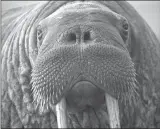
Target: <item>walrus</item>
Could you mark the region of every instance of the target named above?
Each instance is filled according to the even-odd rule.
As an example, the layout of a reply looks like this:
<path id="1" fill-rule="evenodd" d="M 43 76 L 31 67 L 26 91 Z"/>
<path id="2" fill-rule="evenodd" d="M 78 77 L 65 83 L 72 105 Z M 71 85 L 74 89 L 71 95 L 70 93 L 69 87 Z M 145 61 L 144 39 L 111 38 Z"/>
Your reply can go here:
<path id="1" fill-rule="evenodd" d="M 71 128 L 114 128 L 141 127 L 156 128 L 160 127 L 160 47 L 160 43 L 155 35 L 148 25 L 130 4 L 124 1 L 48 1 L 31 8 L 27 11 L 22 10 L 18 13 L 6 18 L 7 12 L 4 16 L 2 24 L 2 44 L 4 44 L 1 52 L 2 90 L 2 112 L 1 119 L 2 128 Z"/>

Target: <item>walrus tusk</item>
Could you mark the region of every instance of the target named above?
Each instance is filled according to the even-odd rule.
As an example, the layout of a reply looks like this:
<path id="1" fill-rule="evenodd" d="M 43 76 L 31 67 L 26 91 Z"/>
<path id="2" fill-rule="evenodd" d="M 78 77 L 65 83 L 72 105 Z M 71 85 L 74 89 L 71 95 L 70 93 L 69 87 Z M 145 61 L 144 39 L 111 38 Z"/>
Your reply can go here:
<path id="1" fill-rule="evenodd" d="M 111 128 L 120 128 L 120 123 L 119 114 L 119 110 L 118 101 L 109 95 L 107 94 L 105 94 L 106 105 L 107 107 L 109 118 L 110 129 Z"/>
<path id="2" fill-rule="evenodd" d="M 56 105 L 57 121 L 58 128 L 67 128 L 67 116 L 66 112 L 67 114 L 66 106 L 66 102 L 65 98 L 61 98 L 63 99 Z"/>

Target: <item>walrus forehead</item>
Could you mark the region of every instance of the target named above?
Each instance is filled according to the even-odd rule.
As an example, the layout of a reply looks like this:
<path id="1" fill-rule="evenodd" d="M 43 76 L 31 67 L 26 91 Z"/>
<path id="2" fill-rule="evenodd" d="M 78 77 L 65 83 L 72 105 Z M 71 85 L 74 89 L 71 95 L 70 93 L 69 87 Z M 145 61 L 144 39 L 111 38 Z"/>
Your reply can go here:
<path id="1" fill-rule="evenodd" d="M 85 9 L 89 9 L 87 10 L 94 9 L 101 10 L 109 12 L 112 12 L 112 10 L 111 10 L 107 7 L 103 5 L 96 1 L 84 1 L 86 2 L 78 1 L 74 1 L 76 2 L 72 2 L 65 4 L 67 5 L 64 5 L 56 11 L 58 12 L 56 13 L 60 13 L 65 11 L 63 10 L 67 11 L 65 10 L 70 11 L 75 11 L 73 12 L 77 11 L 75 12 L 83 11 Z"/>
<path id="2" fill-rule="evenodd" d="M 121 15 L 118 14 L 114 12 L 106 6 L 96 1 L 84 1 L 86 2 L 78 1 L 73 1 L 75 2 L 70 2 L 62 6 L 49 16 L 45 19 L 42 22 L 41 20 L 41 24 L 45 23 L 46 24 L 47 22 L 47 26 L 48 25 L 52 23 L 53 25 L 55 21 L 57 24 L 57 21 L 61 20 L 61 22 L 64 18 L 66 21 L 66 18 L 70 20 L 71 20 L 70 17 L 67 17 L 67 14 L 74 14 L 87 13 L 92 12 L 94 11 L 98 13 L 99 12 L 106 14 L 108 13 L 109 14 L 113 14 L 111 15 L 117 19 L 121 19 Z M 103 18 L 102 20 L 104 20 Z"/>

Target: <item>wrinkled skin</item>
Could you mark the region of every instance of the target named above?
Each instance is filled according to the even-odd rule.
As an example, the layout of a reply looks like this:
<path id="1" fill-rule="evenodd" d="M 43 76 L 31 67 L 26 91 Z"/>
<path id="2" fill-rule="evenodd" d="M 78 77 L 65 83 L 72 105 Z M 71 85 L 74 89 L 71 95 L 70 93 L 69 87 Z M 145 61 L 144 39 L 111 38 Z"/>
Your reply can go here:
<path id="1" fill-rule="evenodd" d="M 10 19 L 4 18 L 3 23 L 3 36 L 2 41 L 4 45 L 2 51 L 2 74 L 4 75 L 2 79 L 2 127 L 51 128 L 57 128 L 57 123 L 55 106 L 60 102 L 62 98 L 66 98 L 67 105 L 68 127 L 109 127 L 108 113 L 106 108 L 105 99 L 105 94 L 107 93 L 118 101 L 120 113 L 120 121 L 121 127 L 160 127 L 160 77 L 160 44 L 152 31 L 142 18 L 138 14 L 128 3 L 122 1 L 118 2 L 94 2 L 90 5 L 82 3 L 81 8 L 79 4 L 63 5 L 67 2 L 47 2 L 37 6 L 32 10 L 26 14 L 14 17 Z M 10 23 L 7 21 L 14 20 Z"/>

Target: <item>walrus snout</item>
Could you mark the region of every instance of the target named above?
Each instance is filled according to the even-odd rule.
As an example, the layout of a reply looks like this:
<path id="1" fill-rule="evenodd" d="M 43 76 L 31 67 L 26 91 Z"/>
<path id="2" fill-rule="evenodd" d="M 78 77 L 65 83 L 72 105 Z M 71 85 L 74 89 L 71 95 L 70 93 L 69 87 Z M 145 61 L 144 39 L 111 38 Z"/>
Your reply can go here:
<path id="1" fill-rule="evenodd" d="M 89 107 L 91 107 L 95 109 L 100 108 L 101 105 L 105 103 L 105 92 L 103 91 L 99 88 L 90 82 L 86 81 L 79 81 L 81 82 L 77 82 L 68 93 L 66 97 L 67 102 L 69 107 L 68 109 L 75 110 L 75 111 L 77 110 L 81 111 L 87 109 Z"/>

